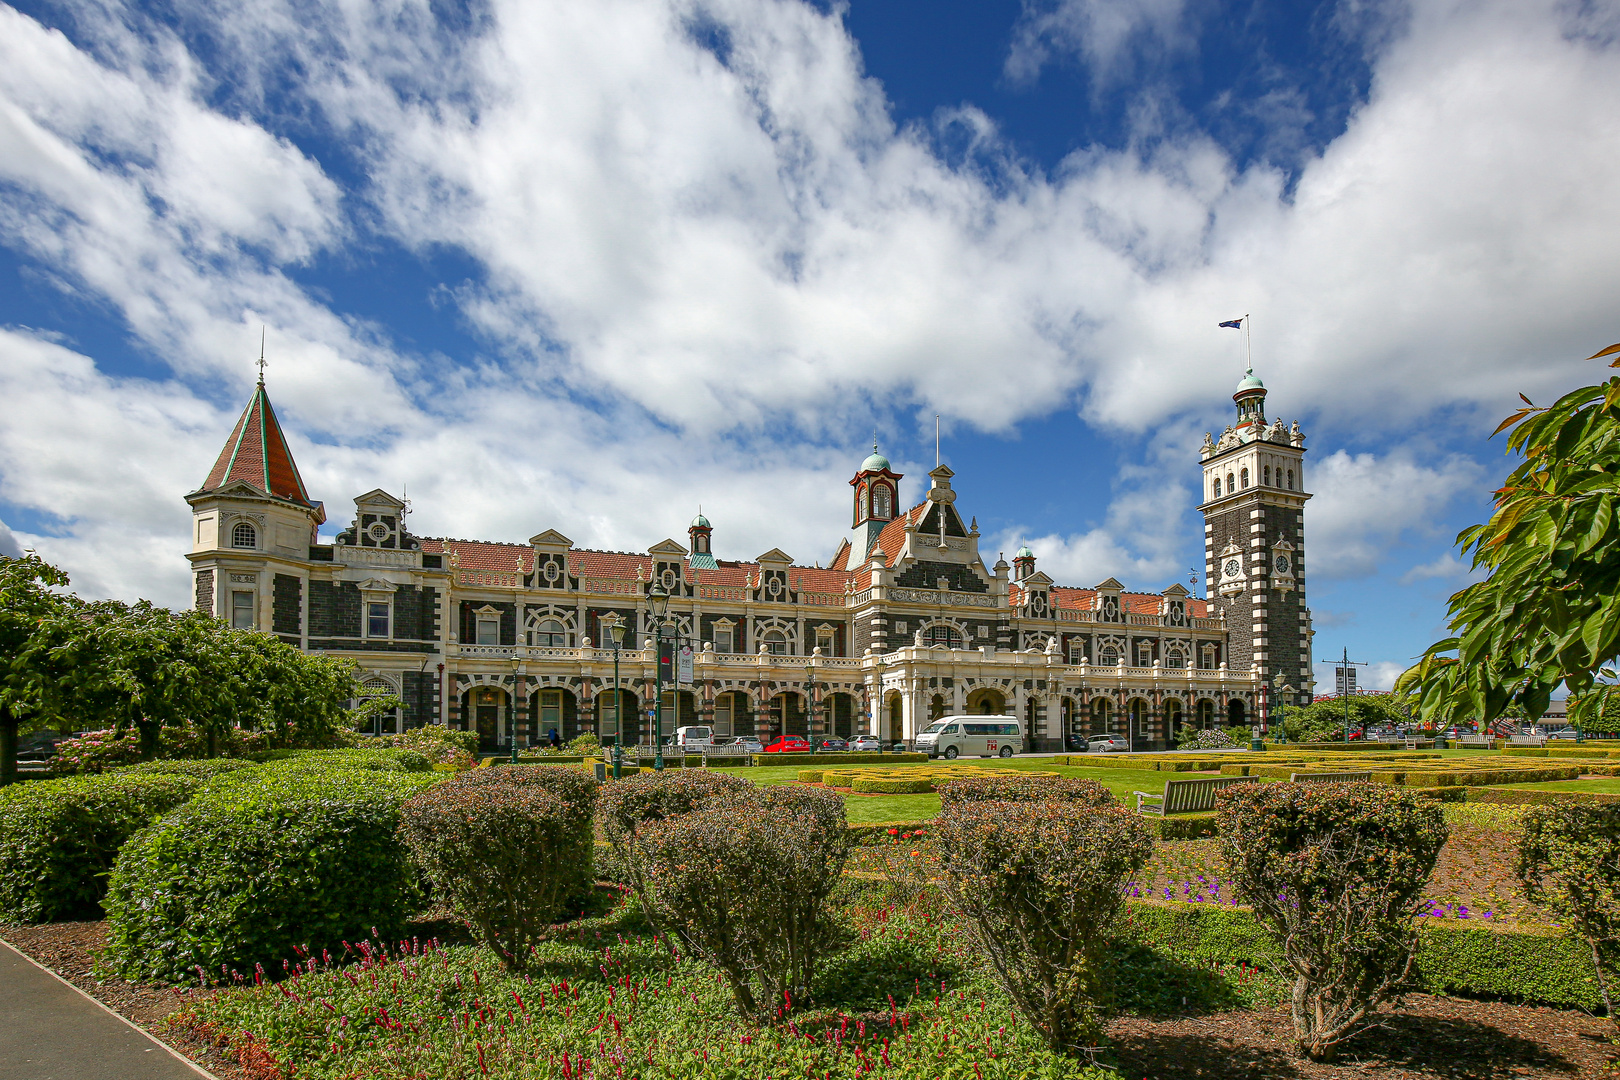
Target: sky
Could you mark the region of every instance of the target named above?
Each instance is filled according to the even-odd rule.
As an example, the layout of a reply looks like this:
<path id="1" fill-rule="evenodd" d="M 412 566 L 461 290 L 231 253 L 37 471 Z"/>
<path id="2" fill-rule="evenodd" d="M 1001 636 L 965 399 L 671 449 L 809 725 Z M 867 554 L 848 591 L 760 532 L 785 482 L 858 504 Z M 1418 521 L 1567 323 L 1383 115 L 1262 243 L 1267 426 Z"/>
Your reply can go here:
<path id="1" fill-rule="evenodd" d="M 187 505 L 251 392 L 263 333 L 269 388 L 308 488 L 340 530 L 362 491 L 409 492 L 414 533 L 517 541 L 554 527 L 584 546 L 636 551 L 684 531 L 701 504 L 721 558 L 749 558 L 778 545 L 806 566 L 828 559 L 849 522 L 849 478 L 876 438 L 917 498 L 939 447 L 989 559 L 1026 541 L 1059 583 L 1089 586 L 1111 575 L 1147 592 L 1203 575 L 1197 445 L 1230 422 L 1245 340 L 1216 323 L 1247 314 L 1270 411 L 1307 431 L 1306 567 L 1317 654 L 1368 661 L 1363 684 L 1384 685 L 1444 631 L 1446 598 L 1469 580 L 1454 535 L 1489 512 L 1491 488 L 1514 466 L 1491 431 L 1524 394 L 1540 404 L 1605 375 L 1582 359 L 1620 338 L 1620 0 L 1253 0 L 564 0 L 80 3 L 0 4 L 0 553 L 33 548 L 69 571 L 82 594 L 187 603 Z"/>

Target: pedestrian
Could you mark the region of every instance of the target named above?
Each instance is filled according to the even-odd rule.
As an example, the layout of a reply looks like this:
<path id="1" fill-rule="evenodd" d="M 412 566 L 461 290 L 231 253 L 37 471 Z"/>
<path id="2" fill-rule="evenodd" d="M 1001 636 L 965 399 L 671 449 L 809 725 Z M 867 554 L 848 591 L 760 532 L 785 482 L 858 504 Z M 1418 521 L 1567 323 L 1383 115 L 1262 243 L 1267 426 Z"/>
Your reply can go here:
<path id="1" fill-rule="evenodd" d="M 559 749 L 561 745 L 561 740 L 558 732 L 555 728 L 549 729 L 548 738 L 550 747 L 554 750 Z"/>

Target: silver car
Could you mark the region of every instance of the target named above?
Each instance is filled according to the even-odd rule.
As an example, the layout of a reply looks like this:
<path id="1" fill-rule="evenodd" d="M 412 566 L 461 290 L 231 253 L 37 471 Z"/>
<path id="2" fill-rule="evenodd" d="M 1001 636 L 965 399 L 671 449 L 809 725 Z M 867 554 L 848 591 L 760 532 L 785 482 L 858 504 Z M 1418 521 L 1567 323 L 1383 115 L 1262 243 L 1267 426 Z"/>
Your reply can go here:
<path id="1" fill-rule="evenodd" d="M 878 752 L 881 748 L 881 744 L 876 735 L 860 735 L 853 738 L 849 744 L 849 751 L 868 752 Z"/>
<path id="2" fill-rule="evenodd" d="M 1091 736 L 1087 741 L 1086 751 L 1094 753 L 1117 752 L 1129 752 L 1130 748 L 1128 740 L 1125 736 L 1117 734 Z"/>

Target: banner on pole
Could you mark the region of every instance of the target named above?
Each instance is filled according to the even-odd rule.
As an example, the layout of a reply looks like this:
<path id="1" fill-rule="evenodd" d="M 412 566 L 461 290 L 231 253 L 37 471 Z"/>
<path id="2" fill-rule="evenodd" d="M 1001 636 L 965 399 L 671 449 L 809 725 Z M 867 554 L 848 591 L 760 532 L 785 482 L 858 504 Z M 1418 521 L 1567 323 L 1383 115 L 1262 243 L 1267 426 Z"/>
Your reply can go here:
<path id="1" fill-rule="evenodd" d="M 681 646 L 678 655 L 678 682 L 683 685 L 691 685 L 694 681 L 694 649 L 690 644 Z"/>

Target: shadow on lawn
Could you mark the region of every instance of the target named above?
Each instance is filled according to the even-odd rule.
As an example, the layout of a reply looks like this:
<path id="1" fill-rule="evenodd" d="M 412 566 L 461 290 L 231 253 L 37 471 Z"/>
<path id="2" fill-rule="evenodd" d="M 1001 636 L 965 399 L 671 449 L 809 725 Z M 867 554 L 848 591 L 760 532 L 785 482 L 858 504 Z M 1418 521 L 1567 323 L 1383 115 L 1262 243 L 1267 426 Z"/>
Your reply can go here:
<path id="1" fill-rule="evenodd" d="M 1379 1025 L 1358 1035 L 1344 1044 L 1340 1057 L 1346 1060 L 1372 1060 L 1447 1080 L 1492 1080 L 1525 1075 L 1530 1069 L 1574 1076 L 1581 1068 L 1545 1045 L 1505 1032 L 1489 1024 L 1464 1019 L 1399 1013 L 1381 1015 Z"/>

